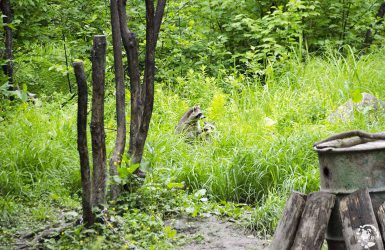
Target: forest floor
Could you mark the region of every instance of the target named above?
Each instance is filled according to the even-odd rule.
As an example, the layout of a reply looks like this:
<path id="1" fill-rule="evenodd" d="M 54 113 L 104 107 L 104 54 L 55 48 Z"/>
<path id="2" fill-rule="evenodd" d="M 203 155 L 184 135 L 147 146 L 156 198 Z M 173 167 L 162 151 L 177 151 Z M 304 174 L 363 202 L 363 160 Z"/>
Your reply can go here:
<path id="1" fill-rule="evenodd" d="M 235 219 L 229 217 L 226 219 L 218 217 L 207 212 L 204 217 L 193 217 L 185 215 L 164 221 L 165 226 L 175 230 L 180 240 L 176 245 L 174 249 L 187 250 L 221 249 L 242 250 L 263 250 L 268 249 L 269 244 L 269 240 L 259 238 L 252 232 L 239 225 Z M 74 212 L 67 212 L 60 218 L 57 223 L 43 227 L 39 230 L 27 232 L 19 232 L 14 235 L 15 243 L 12 249 L 31 249 L 43 247 L 42 243 L 51 239 L 60 237 L 66 229 L 75 223 L 74 218 L 68 218 L 68 215 L 78 215 Z M 137 249 L 135 246 L 131 249 Z"/>
<path id="2" fill-rule="evenodd" d="M 236 250 L 247 249 L 256 249 L 260 250 L 267 249 L 269 241 L 260 239 L 246 230 L 239 227 L 234 222 L 221 220 L 213 216 L 203 218 L 202 217 L 196 218 L 186 217 L 167 221 L 166 223 L 176 230 L 178 234 L 185 236 L 188 243 L 179 249 L 184 250 L 218 249 L 232 249 Z"/>

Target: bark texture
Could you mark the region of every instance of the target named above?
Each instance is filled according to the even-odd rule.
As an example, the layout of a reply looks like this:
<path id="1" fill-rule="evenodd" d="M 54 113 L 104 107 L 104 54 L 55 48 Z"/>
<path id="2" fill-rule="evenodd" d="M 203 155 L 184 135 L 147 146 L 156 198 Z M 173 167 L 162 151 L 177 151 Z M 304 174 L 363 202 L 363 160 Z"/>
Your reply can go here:
<path id="1" fill-rule="evenodd" d="M 385 234 L 385 203 L 383 203 L 379 208 L 377 212 L 378 221 L 380 228 L 382 237 L 384 240 Z"/>
<path id="2" fill-rule="evenodd" d="M 12 87 L 13 83 L 13 39 L 11 26 L 7 25 L 12 23 L 13 17 L 10 0 L 3 0 L 1 1 L 0 2 L 0 7 L 1 11 L 4 16 L 3 18 L 4 30 L 4 38 L 5 52 L 3 57 L 6 61 L 6 65 L 3 65 L 3 70 L 5 74 L 8 78 L 8 81 L 11 86 L 11 90 L 15 89 Z"/>
<path id="3" fill-rule="evenodd" d="M 99 206 L 106 202 L 106 184 L 107 180 L 106 157 L 104 122 L 104 91 L 105 75 L 106 53 L 106 36 L 94 36 L 94 43 L 92 51 L 92 78 L 93 84 L 92 108 L 91 129 L 93 160 L 93 193 L 92 197 L 94 206 Z"/>
<path id="4" fill-rule="evenodd" d="M 88 98 L 86 77 L 84 71 L 84 67 L 82 62 L 75 62 L 73 65 L 77 82 L 78 90 L 78 104 L 77 127 L 77 140 L 81 171 L 82 197 L 83 221 L 89 226 L 94 223 L 94 216 L 92 212 L 92 186 L 90 174 L 90 170 L 89 157 L 87 143 L 87 106 Z"/>
<path id="5" fill-rule="evenodd" d="M 127 16 L 125 8 L 126 0 L 119 0 L 119 13 L 122 39 L 127 55 L 129 70 L 131 93 L 131 112 L 130 135 L 129 153 L 132 163 L 140 163 L 142 159 L 145 142 L 148 134 L 149 126 L 152 115 L 154 99 L 154 87 L 155 65 L 155 51 L 165 6 L 167 0 L 158 0 L 156 10 L 153 0 L 145 0 L 146 10 L 146 45 L 145 64 L 143 85 L 140 82 L 140 72 L 138 56 L 138 44 L 134 33 L 129 30 L 127 26 Z"/>
<path id="6" fill-rule="evenodd" d="M 313 193 L 309 195 L 298 227 L 293 245 L 291 249 L 294 250 L 301 250 L 305 249 L 320 250 L 322 246 L 324 240 L 327 227 L 331 213 L 331 211 L 335 203 L 335 195 L 329 193 L 321 192 Z"/>
<path id="7" fill-rule="evenodd" d="M 142 107 L 141 93 L 140 74 L 139 62 L 138 51 L 138 43 L 136 37 L 134 33 L 128 29 L 127 24 L 127 16 L 125 8 L 126 6 L 126 0 L 118 0 L 119 4 L 119 16 L 122 39 L 124 47 L 126 51 L 128 66 L 128 74 L 130 79 L 131 99 L 131 112 L 130 131 L 129 148 L 128 152 L 130 156 L 133 154 L 133 148 L 137 148 L 136 144 L 137 142 L 137 137 L 141 121 L 140 111 L 140 107 Z"/>
<path id="8" fill-rule="evenodd" d="M 112 34 L 114 57 L 115 82 L 116 84 L 116 102 L 117 124 L 117 134 L 116 138 L 115 147 L 109 164 L 110 168 L 110 177 L 116 176 L 118 175 L 117 168 L 121 163 L 125 147 L 126 135 L 125 101 L 125 95 L 124 74 L 122 56 L 122 51 L 121 36 L 119 15 L 118 6 L 118 0 L 111 0 L 110 4 L 111 12 L 111 18 Z M 113 183 L 110 188 L 110 193 L 111 199 L 115 200 L 120 192 L 120 187 L 115 183 Z"/>
<path id="9" fill-rule="evenodd" d="M 346 246 L 347 249 L 356 250 L 366 249 L 377 250 L 383 250 L 384 248 L 380 232 L 373 209 L 368 189 L 361 189 L 343 198 L 340 202 L 340 213 L 342 226 L 342 230 Z M 366 232 L 370 232 L 369 236 Z"/>

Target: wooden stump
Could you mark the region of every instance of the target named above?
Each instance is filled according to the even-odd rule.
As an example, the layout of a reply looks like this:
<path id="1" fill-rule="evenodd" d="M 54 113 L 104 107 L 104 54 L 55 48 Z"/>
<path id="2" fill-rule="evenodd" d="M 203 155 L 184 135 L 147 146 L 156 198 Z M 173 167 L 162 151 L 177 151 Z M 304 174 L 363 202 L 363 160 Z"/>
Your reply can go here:
<path id="1" fill-rule="evenodd" d="M 283 214 L 275 232 L 270 248 L 272 250 L 286 250 L 290 249 L 293 243 L 296 233 L 297 229 L 306 201 L 306 195 L 297 192 L 293 192 L 287 202 L 284 209 Z"/>
<path id="2" fill-rule="evenodd" d="M 369 194 L 368 189 L 364 189 L 355 192 L 343 198 L 340 202 L 340 211 L 343 234 L 346 246 L 348 250 L 359 250 L 363 249 L 378 250 L 383 250 L 384 248 L 378 225 L 376 220 L 371 201 Z"/>
<path id="3" fill-rule="evenodd" d="M 377 212 L 379 227 L 380 225 L 381 235 L 383 239 L 385 235 L 385 201 L 379 208 Z"/>
<path id="4" fill-rule="evenodd" d="M 309 195 L 300 221 L 293 245 L 291 249 L 300 250 L 306 249 L 317 250 L 321 249 L 325 236 L 325 234 L 330 215 L 335 202 L 335 195 L 329 193 L 323 192 L 316 192 Z"/>

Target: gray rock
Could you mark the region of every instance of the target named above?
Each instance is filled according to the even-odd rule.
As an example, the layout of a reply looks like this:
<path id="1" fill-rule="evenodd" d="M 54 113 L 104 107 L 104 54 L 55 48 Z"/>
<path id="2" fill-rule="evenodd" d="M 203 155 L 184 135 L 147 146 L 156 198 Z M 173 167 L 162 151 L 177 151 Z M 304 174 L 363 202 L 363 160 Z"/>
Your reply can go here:
<path id="1" fill-rule="evenodd" d="M 332 123 L 339 121 L 349 121 L 354 119 L 354 112 L 355 110 L 359 112 L 366 113 L 369 111 L 380 112 L 385 112 L 385 102 L 381 100 L 370 94 L 363 92 L 362 95 L 362 100 L 357 103 L 353 102 L 351 99 L 339 107 L 333 112 L 328 116 L 328 121 Z"/>

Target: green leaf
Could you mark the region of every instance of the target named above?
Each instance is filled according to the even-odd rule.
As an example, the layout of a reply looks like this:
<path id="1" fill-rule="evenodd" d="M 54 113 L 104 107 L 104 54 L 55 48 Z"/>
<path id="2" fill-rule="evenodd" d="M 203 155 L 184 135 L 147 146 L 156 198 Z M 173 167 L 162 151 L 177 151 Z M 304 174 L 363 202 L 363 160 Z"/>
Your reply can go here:
<path id="1" fill-rule="evenodd" d="M 15 28 L 16 27 L 12 24 L 6 24 L 3 26 L 7 26 L 11 29 L 14 30 Z"/>
<path id="2" fill-rule="evenodd" d="M 117 175 L 113 175 L 115 176 L 112 176 L 113 181 L 118 184 L 121 184 L 122 183 L 122 179 Z"/>
<path id="3" fill-rule="evenodd" d="M 166 226 L 165 228 L 164 226 L 164 233 L 167 238 L 172 239 L 176 237 L 177 231 L 171 227 L 170 226 Z"/>
<path id="4" fill-rule="evenodd" d="M 127 169 L 129 174 L 133 174 L 140 166 L 139 162 L 138 164 L 133 164 L 129 167 Z"/>
<path id="5" fill-rule="evenodd" d="M 196 198 L 197 197 L 199 198 L 205 195 L 207 191 L 205 190 L 207 189 L 201 189 L 199 190 L 194 194 Z"/>
<path id="6" fill-rule="evenodd" d="M 5 91 L 3 92 L 8 91 L 9 87 L 9 85 L 7 81 L 6 83 L 1 86 L 0 87 L 0 91 Z"/>
<path id="7" fill-rule="evenodd" d="M 118 173 L 120 178 L 123 179 L 127 178 L 128 176 L 132 174 L 138 169 L 140 165 L 138 164 L 134 164 L 127 167 L 118 167 Z"/>
<path id="8" fill-rule="evenodd" d="M 167 186 L 169 189 L 173 189 L 174 188 L 179 189 L 183 189 L 185 187 L 184 183 L 168 183 Z"/>
<path id="9" fill-rule="evenodd" d="M 8 92 L 17 97 L 24 102 L 26 102 L 28 98 L 27 93 L 20 90 L 16 90 L 14 91 L 10 91 Z"/>
<path id="10" fill-rule="evenodd" d="M 353 91 L 351 95 L 352 95 L 352 98 L 353 102 L 357 103 L 361 102 L 363 97 L 360 91 L 358 90 L 354 90 L 356 91 Z"/>
<path id="11" fill-rule="evenodd" d="M 194 213 L 195 209 L 194 207 L 187 207 L 186 210 L 186 212 L 190 214 Z"/>

